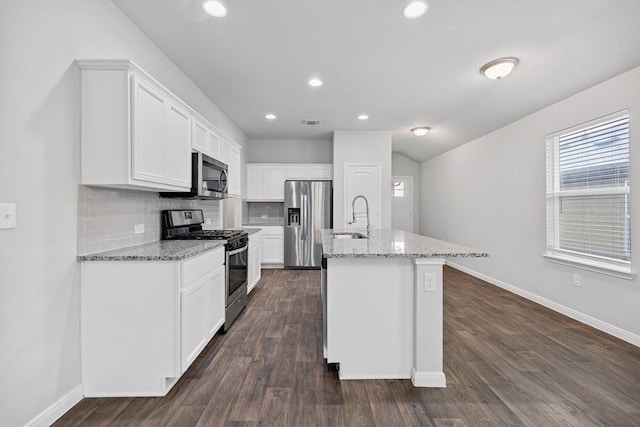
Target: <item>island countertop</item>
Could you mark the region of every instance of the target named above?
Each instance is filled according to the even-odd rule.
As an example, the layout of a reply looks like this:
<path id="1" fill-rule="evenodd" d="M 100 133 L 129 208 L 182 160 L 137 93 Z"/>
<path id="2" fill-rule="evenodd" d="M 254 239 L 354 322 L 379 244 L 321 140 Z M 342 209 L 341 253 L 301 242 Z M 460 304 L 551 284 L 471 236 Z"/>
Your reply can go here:
<path id="1" fill-rule="evenodd" d="M 78 256 L 77 261 L 178 261 L 224 246 L 227 240 L 163 240 L 145 244 Z"/>
<path id="2" fill-rule="evenodd" d="M 321 230 L 322 238 L 323 257 L 328 258 L 427 258 L 474 257 L 489 257 L 487 252 L 432 238 L 395 229 L 372 230 L 371 235 L 366 239 L 335 239 L 331 237 L 332 233 L 342 231 L 330 229 Z"/>

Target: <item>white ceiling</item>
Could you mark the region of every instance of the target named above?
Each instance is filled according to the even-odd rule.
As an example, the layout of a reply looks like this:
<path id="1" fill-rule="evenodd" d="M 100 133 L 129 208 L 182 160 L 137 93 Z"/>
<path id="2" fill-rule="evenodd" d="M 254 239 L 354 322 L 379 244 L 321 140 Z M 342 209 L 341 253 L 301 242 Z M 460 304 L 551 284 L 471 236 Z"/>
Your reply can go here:
<path id="1" fill-rule="evenodd" d="M 405 1 L 366 0 L 226 0 L 228 15 L 224 18 L 210 18 L 201 8 L 202 0 L 112 0 L 138 26 L 251 139 L 330 139 L 332 131 L 391 131 L 393 136 L 393 150 L 420 162 L 465 143 L 564 98 L 640 64 L 640 0 L 431 0 L 428 14 L 411 21 L 401 15 Z M 508 78 L 497 82 L 485 78 L 477 71 L 484 63 L 502 56 L 516 56 L 522 62 Z M 431 125 L 432 131 L 421 139 L 408 132 L 416 125 Z M 325 81 L 321 88 L 310 88 L 306 82 L 315 75 Z M 302 126 L 300 119 L 320 119 L 321 126 Z M 371 116 L 368 121 L 358 121 L 357 116 L 363 112 Z M 276 113 L 278 120 L 266 121 L 265 113 Z"/>

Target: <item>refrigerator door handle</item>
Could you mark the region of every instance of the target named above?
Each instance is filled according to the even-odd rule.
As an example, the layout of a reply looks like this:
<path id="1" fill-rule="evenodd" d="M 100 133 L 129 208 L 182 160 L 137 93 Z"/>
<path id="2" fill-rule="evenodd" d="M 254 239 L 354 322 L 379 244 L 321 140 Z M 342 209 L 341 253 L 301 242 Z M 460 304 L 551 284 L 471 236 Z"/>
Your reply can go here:
<path id="1" fill-rule="evenodd" d="M 308 237 L 307 232 L 308 234 L 307 226 L 308 206 L 307 195 L 302 195 L 301 198 L 301 225 L 302 223 L 301 232 L 301 240 L 307 240 Z"/>

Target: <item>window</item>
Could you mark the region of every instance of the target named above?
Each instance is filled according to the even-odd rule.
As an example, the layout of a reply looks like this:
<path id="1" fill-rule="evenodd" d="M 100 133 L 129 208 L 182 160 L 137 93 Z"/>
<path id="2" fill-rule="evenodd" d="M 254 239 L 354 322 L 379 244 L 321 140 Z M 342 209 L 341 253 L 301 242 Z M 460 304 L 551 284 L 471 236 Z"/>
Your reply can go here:
<path id="1" fill-rule="evenodd" d="M 548 136 L 546 165 L 547 187 L 547 256 L 553 259 L 579 265 L 599 271 L 605 270 L 624 277 L 631 274 L 630 263 L 630 209 L 629 160 L 629 114 L 624 111 Z"/>
<path id="2" fill-rule="evenodd" d="M 392 197 L 405 197 L 405 185 L 404 181 L 394 181 L 393 184 L 393 190 Z"/>

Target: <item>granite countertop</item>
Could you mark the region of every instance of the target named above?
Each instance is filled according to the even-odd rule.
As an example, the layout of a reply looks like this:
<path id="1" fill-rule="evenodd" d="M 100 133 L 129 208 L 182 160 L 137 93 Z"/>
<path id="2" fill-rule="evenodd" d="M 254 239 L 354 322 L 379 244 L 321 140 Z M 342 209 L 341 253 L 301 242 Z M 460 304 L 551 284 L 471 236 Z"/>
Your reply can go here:
<path id="1" fill-rule="evenodd" d="M 256 233 L 260 232 L 263 229 L 259 228 L 245 228 L 243 225 L 243 230 L 247 232 L 249 236 Z"/>
<path id="2" fill-rule="evenodd" d="M 255 221 L 248 223 L 243 224 L 243 228 L 246 227 L 253 227 L 274 226 L 284 226 L 284 220 L 281 221 L 283 222 L 279 222 L 269 221 L 271 222 L 265 221 L 266 222 Z"/>
<path id="3" fill-rule="evenodd" d="M 374 258 L 378 257 L 389 258 L 403 257 L 408 258 L 438 258 L 461 257 L 489 257 L 488 252 L 462 246 L 452 243 L 394 229 L 372 230 L 371 235 L 368 239 L 335 239 L 330 236 L 334 232 L 340 232 L 340 230 L 332 230 L 324 229 L 322 233 L 323 256 L 327 258 Z"/>
<path id="4" fill-rule="evenodd" d="M 224 246 L 227 240 L 164 240 L 145 244 L 102 252 L 76 256 L 78 261 L 178 261 Z"/>

